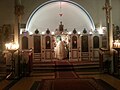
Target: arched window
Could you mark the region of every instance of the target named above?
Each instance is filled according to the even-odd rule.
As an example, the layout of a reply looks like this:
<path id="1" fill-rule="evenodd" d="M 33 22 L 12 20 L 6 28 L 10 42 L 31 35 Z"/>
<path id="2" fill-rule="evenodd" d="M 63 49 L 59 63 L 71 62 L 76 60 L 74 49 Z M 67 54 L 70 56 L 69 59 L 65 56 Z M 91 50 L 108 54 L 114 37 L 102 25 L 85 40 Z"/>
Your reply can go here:
<path id="1" fill-rule="evenodd" d="M 93 48 L 99 48 L 99 37 L 98 36 L 94 36 L 93 39 Z"/>
<path id="2" fill-rule="evenodd" d="M 72 49 L 77 49 L 77 38 L 78 37 L 74 36 L 72 38 Z"/>
<path id="3" fill-rule="evenodd" d="M 82 52 L 88 52 L 88 36 L 84 35 L 86 36 L 82 36 L 81 39 L 81 46 Z"/>
<path id="4" fill-rule="evenodd" d="M 51 41 L 50 36 L 46 36 L 46 49 L 51 49 Z"/>
<path id="5" fill-rule="evenodd" d="M 23 38 L 22 36 L 22 49 L 25 50 L 23 49 L 28 49 L 28 39 L 25 35 Z"/>

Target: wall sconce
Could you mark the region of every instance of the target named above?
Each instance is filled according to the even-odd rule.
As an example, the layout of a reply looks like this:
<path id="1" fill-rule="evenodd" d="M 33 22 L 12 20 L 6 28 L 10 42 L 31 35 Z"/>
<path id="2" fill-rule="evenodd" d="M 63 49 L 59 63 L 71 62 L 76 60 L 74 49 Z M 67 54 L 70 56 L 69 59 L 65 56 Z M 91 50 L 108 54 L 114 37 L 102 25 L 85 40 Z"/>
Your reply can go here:
<path id="1" fill-rule="evenodd" d="M 81 34 L 79 31 L 78 34 Z"/>
<path id="2" fill-rule="evenodd" d="M 51 34 L 54 35 L 56 33 L 52 32 Z"/>
<path id="3" fill-rule="evenodd" d="M 19 48 L 19 44 L 12 42 L 10 43 L 6 43 L 5 46 L 8 51 L 15 51 Z"/>
<path id="4" fill-rule="evenodd" d="M 68 32 L 69 35 L 73 33 L 72 32 Z"/>
<path id="5" fill-rule="evenodd" d="M 43 35 L 46 33 L 44 32 L 40 33 Z"/>
<path id="6" fill-rule="evenodd" d="M 92 35 L 93 34 L 90 30 L 89 34 Z"/>

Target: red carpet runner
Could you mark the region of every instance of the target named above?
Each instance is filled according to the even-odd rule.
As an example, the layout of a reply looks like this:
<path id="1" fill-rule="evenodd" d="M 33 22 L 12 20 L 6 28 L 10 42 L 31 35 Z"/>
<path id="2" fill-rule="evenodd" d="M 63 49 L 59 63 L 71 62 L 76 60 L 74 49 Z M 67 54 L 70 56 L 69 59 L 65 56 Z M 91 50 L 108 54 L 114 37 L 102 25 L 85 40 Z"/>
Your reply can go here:
<path id="1" fill-rule="evenodd" d="M 107 86 L 111 86 L 106 84 L 102 82 L 101 83 L 103 84 L 97 83 L 99 82 L 95 79 L 93 78 L 78 78 L 78 76 L 76 75 L 72 66 L 69 62 L 65 61 L 57 61 L 55 62 L 56 70 L 56 78 L 54 79 L 45 79 L 41 81 L 37 81 L 37 83 L 33 85 L 33 87 L 29 90 L 117 90 L 113 88 L 114 89 L 110 89 L 112 88 Z"/>
<path id="2" fill-rule="evenodd" d="M 56 64 L 56 69 L 59 71 L 56 71 L 56 78 L 61 78 L 59 79 L 64 78 L 64 79 L 67 78 L 71 79 L 69 78 L 73 79 L 78 78 L 78 77 L 75 72 L 74 73 L 73 66 L 67 61 L 57 61 Z"/>
<path id="3" fill-rule="evenodd" d="M 56 79 L 52 80 L 45 80 L 41 81 L 44 82 L 40 85 L 42 86 L 37 89 L 35 90 L 108 90 L 110 89 L 105 89 L 94 80 L 96 79 Z"/>

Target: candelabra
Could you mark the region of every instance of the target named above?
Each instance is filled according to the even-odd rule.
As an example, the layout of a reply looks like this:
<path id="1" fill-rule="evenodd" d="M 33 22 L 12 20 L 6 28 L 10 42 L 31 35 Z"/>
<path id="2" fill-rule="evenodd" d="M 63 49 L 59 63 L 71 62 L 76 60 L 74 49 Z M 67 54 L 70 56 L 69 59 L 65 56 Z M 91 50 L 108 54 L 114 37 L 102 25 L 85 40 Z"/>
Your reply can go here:
<path id="1" fill-rule="evenodd" d="M 120 40 L 115 40 L 113 44 L 113 48 L 117 51 L 117 58 L 115 58 L 114 63 L 114 67 L 115 69 L 114 68 L 114 73 L 118 75 L 119 78 L 119 76 L 120 64 L 119 66 L 120 62 Z"/>
<path id="2" fill-rule="evenodd" d="M 120 40 L 115 40 L 113 44 L 113 47 L 116 51 L 117 49 L 118 55 L 118 59 L 119 61 L 120 51 Z"/>
<path id="3" fill-rule="evenodd" d="M 7 75 L 6 79 L 13 79 L 15 76 L 15 64 L 14 53 L 18 50 L 19 46 L 18 44 L 11 42 L 13 43 L 7 43 L 5 44 L 6 48 L 6 50 L 10 52 L 11 54 L 11 63 L 12 61 L 11 66 L 11 71 L 9 75 Z"/>
<path id="4" fill-rule="evenodd" d="M 120 48 L 120 40 L 115 40 L 113 44 L 113 48 Z"/>

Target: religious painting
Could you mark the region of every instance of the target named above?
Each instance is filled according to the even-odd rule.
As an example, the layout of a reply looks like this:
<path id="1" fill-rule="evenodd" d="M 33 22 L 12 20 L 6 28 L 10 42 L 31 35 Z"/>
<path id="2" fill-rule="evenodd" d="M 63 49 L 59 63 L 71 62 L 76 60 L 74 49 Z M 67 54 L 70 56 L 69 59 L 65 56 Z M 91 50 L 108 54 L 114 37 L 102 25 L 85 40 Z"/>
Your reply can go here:
<path id="1" fill-rule="evenodd" d="M 22 49 L 25 50 L 23 49 L 28 49 L 28 39 L 25 35 L 23 38 L 22 36 Z"/>
<path id="2" fill-rule="evenodd" d="M 41 51 L 41 40 L 40 36 L 34 36 L 34 53 L 40 53 Z"/>
<path id="3" fill-rule="evenodd" d="M 50 36 L 46 36 L 46 49 L 51 49 L 51 40 Z"/>
<path id="4" fill-rule="evenodd" d="M 102 36 L 102 48 L 107 48 L 107 37 L 106 36 Z"/>
<path id="5" fill-rule="evenodd" d="M 98 36 L 94 36 L 93 39 L 93 48 L 99 48 L 99 37 Z"/>
<path id="6" fill-rule="evenodd" d="M 11 41 L 11 35 L 13 32 L 12 33 L 12 28 L 10 24 L 5 24 L 5 26 L 4 24 L 2 28 L 3 38 L 4 42 L 8 42 Z M 13 39 L 13 38 L 12 37 L 12 39 Z"/>
<path id="7" fill-rule="evenodd" d="M 72 49 L 77 49 L 77 38 L 78 37 L 74 36 L 72 38 Z"/>
<path id="8" fill-rule="evenodd" d="M 61 37 L 59 34 L 56 38 L 56 42 L 58 43 L 60 41 Z"/>
<path id="9" fill-rule="evenodd" d="M 82 52 L 88 52 L 88 36 L 86 35 L 84 36 L 82 36 L 81 39 L 81 46 Z"/>

